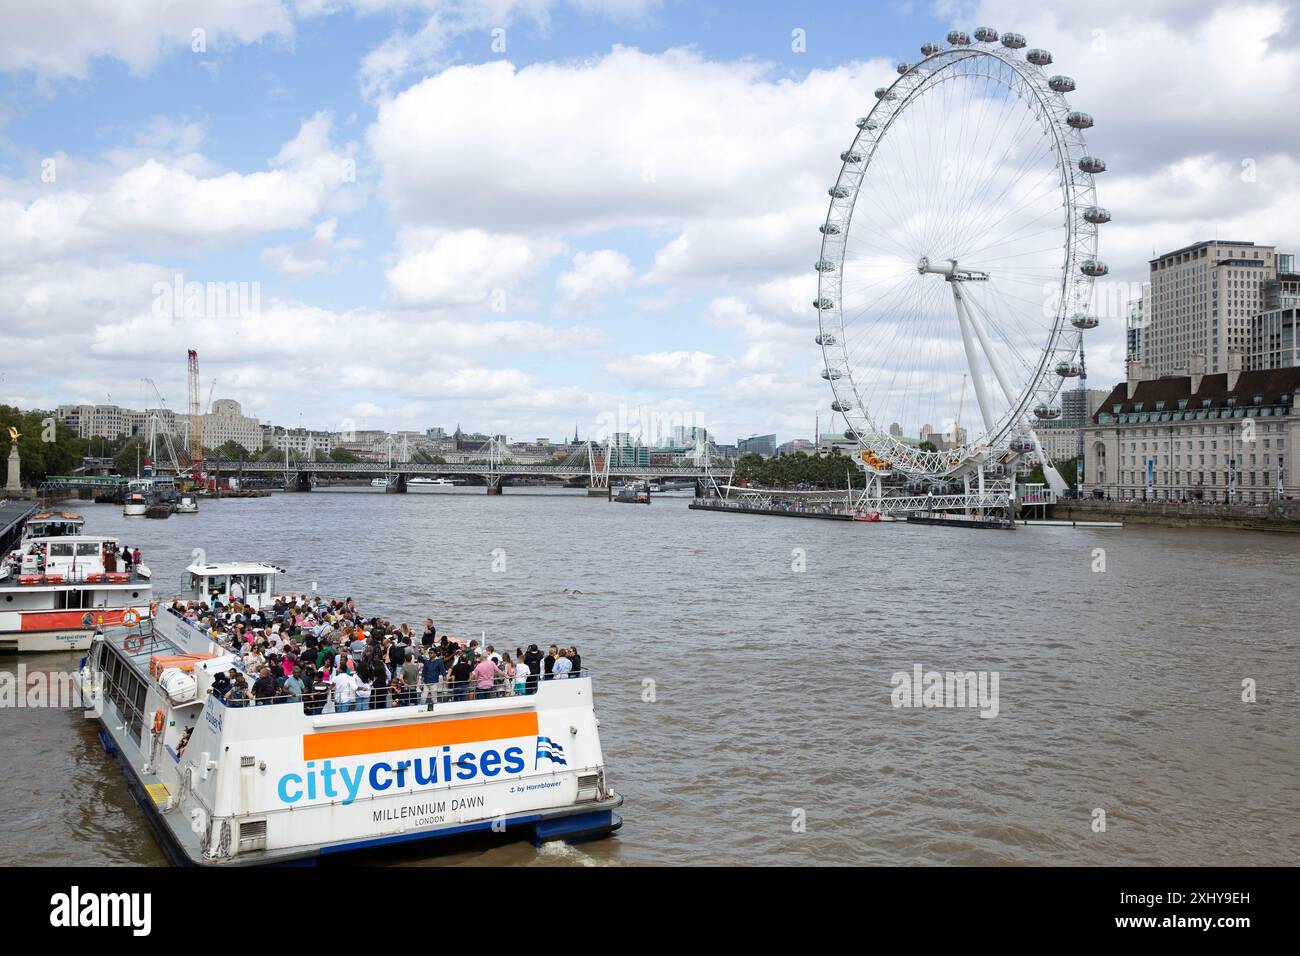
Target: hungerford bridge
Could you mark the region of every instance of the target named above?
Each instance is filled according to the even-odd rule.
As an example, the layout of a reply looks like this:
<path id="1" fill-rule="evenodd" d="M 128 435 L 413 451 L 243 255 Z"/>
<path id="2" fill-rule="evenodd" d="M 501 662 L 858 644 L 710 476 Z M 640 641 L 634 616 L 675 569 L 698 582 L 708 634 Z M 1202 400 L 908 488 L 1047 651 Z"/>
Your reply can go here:
<path id="1" fill-rule="evenodd" d="M 712 443 L 698 443 L 684 465 L 614 464 L 619 454 L 612 444 L 601 445 L 588 441 L 564 459 L 542 463 L 521 463 L 513 460 L 506 445 L 495 438 L 461 462 L 425 463 L 401 459 L 406 456 L 393 447 L 386 462 L 346 462 L 294 459 L 287 452 L 283 460 L 236 460 L 212 457 L 202 463 L 209 476 L 281 476 L 286 491 L 311 491 L 317 475 L 385 479 L 387 492 L 406 493 L 408 480 L 417 477 L 477 477 L 484 481 L 488 494 L 501 494 L 504 479 L 515 477 L 549 478 L 569 480 L 585 479 L 592 492 L 604 494 L 609 492 L 611 479 L 679 481 L 694 481 L 697 495 L 721 495 L 731 479 L 735 464 L 723 458 Z M 71 477 L 48 480 L 41 488 L 44 493 L 98 486 L 94 480 Z M 157 473 L 183 474 L 189 470 L 177 456 L 164 453 L 155 465 Z"/>

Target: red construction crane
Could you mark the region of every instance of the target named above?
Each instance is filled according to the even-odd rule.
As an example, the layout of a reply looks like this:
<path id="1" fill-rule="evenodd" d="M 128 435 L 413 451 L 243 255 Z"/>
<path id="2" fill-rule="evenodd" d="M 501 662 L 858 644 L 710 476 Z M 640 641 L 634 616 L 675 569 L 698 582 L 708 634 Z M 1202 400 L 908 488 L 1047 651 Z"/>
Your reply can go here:
<path id="1" fill-rule="evenodd" d="M 193 479 L 196 487 L 203 487 L 202 467 L 203 463 L 203 436 L 202 432 L 203 420 L 200 404 L 198 355 L 196 349 L 189 349 L 188 354 L 189 430 L 189 451 L 192 467 Z"/>

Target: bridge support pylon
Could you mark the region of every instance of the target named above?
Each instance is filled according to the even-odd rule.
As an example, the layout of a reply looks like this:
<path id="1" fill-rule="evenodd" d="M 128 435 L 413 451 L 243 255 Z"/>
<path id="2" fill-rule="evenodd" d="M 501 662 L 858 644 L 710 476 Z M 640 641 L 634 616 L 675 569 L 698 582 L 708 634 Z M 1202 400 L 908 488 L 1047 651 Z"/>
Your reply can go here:
<path id="1" fill-rule="evenodd" d="M 396 474 L 388 476 L 388 482 L 385 488 L 385 493 L 397 493 L 402 494 L 407 493 L 408 489 L 406 475 L 402 474 Z"/>
<path id="2" fill-rule="evenodd" d="M 490 474 L 486 476 L 486 493 L 489 495 L 501 495 L 503 492 L 503 487 L 502 476 L 498 475 Z"/>
<path id="3" fill-rule="evenodd" d="M 283 489 L 287 492 L 310 492 L 312 489 L 311 473 L 304 471 L 286 475 Z"/>

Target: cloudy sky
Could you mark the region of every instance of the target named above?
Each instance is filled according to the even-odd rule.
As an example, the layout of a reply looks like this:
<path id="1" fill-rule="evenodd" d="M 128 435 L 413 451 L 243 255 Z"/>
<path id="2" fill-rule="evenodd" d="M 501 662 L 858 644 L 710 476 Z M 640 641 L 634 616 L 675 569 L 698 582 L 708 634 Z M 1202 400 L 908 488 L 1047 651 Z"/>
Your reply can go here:
<path id="1" fill-rule="evenodd" d="M 814 344 L 817 232 L 843 150 L 899 60 L 916 60 L 921 43 L 982 24 L 1023 33 L 1079 83 L 1071 102 L 1097 117 L 1088 146 L 1110 164 L 1098 192 L 1115 217 L 1101 239 L 1118 303 L 1153 254 L 1216 235 L 1300 249 L 1300 10 L 1285 2 L 1170 0 L 798 4 L 745 0 L 118 0 L 1 1 L 0 40 L 0 401 L 36 408 L 72 401 L 156 404 L 148 378 L 172 408 L 185 406 L 185 349 L 199 350 L 206 394 L 235 398 L 262 421 L 330 429 L 455 427 L 554 439 L 614 422 L 653 435 L 657 424 L 703 423 L 723 442 L 760 431 L 807 438 L 831 401 Z M 196 313 L 168 291 L 179 275 L 184 283 L 247 283 L 246 307 L 235 317 Z M 1090 341 L 1091 384 L 1107 385 L 1122 377 L 1123 326 L 1102 304 L 1105 322 Z"/>

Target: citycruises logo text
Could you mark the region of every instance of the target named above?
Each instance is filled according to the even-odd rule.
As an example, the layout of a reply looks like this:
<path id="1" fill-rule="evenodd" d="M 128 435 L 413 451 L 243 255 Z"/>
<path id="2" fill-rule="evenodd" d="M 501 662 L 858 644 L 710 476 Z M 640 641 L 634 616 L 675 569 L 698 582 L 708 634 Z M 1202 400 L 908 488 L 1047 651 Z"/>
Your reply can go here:
<path id="1" fill-rule="evenodd" d="M 478 751 L 465 751 L 454 756 L 451 747 L 444 746 L 430 755 L 394 761 L 378 761 L 339 766 L 329 759 L 307 762 L 303 773 L 286 773 L 277 781 L 277 795 L 282 803 L 293 804 L 305 799 L 310 802 L 323 798 L 330 800 L 341 799 L 342 805 L 349 805 L 357 799 L 365 784 L 373 796 L 395 788 L 399 791 L 447 783 L 522 773 L 526 767 L 524 747 L 513 746 L 500 750 L 489 748 Z"/>

